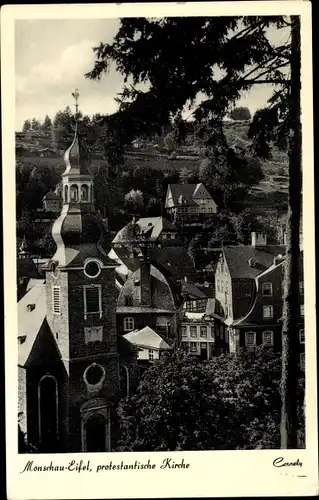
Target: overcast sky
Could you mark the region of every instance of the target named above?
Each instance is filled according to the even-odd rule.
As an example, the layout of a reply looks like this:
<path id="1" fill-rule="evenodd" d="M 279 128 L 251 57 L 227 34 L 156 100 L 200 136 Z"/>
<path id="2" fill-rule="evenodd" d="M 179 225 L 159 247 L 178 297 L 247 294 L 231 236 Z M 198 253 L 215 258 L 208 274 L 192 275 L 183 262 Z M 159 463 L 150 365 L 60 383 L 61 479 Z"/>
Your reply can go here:
<path id="1" fill-rule="evenodd" d="M 76 19 L 72 20 L 16 20 L 15 42 L 16 92 L 16 130 L 21 130 L 25 119 L 35 117 L 41 121 L 47 113 L 52 118 L 58 110 L 64 109 L 68 105 L 74 104 L 71 92 L 78 87 L 80 94 L 80 110 L 85 114 L 91 115 L 95 113 L 108 114 L 113 113 L 117 107 L 114 98 L 121 89 L 123 78 L 113 69 L 98 82 L 94 82 L 84 78 L 84 74 L 93 68 L 94 56 L 92 48 L 102 42 L 112 42 L 119 26 L 119 19 L 113 19 L 87 20 Z M 258 85 L 243 96 L 238 104 L 249 107 L 252 113 L 257 109 L 264 106 L 272 91 L 272 87 L 268 85 Z M 271 39 L 280 42 L 287 40 L 287 30 L 272 30 Z"/>

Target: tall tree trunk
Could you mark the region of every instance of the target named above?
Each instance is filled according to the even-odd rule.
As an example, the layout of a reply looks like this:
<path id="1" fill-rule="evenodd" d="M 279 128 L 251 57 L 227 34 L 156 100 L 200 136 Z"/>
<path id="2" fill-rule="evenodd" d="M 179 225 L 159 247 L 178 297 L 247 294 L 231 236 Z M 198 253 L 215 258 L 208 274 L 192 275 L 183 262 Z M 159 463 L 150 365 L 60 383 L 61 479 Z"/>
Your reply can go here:
<path id="1" fill-rule="evenodd" d="M 291 81 L 290 112 L 291 126 L 289 156 L 289 194 L 287 228 L 287 251 L 285 269 L 282 340 L 282 371 L 281 390 L 282 406 L 280 435 L 281 433 L 281 449 L 297 448 L 297 387 L 299 356 L 299 339 L 298 324 L 300 319 L 299 288 L 300 243 L 301 189 L 302 182 L 301 169 L 301 135 L 300 112 L 300 89 L 301 85 L 300 72 L 300 16 L 292 16 L 291 45 Z"/>

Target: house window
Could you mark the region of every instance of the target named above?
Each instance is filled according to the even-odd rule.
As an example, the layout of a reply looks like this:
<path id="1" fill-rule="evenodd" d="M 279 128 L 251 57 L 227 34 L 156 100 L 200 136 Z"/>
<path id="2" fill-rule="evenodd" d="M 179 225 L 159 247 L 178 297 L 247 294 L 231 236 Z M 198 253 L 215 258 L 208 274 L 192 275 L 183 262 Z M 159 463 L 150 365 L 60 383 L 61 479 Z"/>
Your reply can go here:
<path id="1" fill-rule="evenodd" d="M 263 333 L 262 331 L 263 345 L 268 346 L 273 346 L 273 332 L 271 331 L 264 331 Z"/>
<path id="2" fill-rule="evenodd" d="M 305 343 L 305 336 L 304 329 L 300 329 L 299 332 L 299 340 L 301 344 Z"/>
<path id="3" fill-rule="evenodd" d="M 193 352 L 197 352 L 197 343 L 195 342 L 191 342 L 190 345 L 190 351 Z"/>
<path id="4" fill-rule="evenodd" d="M 246 332 L 245 335 L 245 343 L 246 347 L 255 346 L 256 344 L 256 333 L 254 332 Z"/>
<path id="5" fill-rule="evenodd" d="M 221 281 L 221 292 L 224 293 L 224 281 Z"/>
<path id="6" fill-rule="evenodd" d="M 207 343 L 205 342 L 201 342 L 200 345 L 201 349 L 207 349 Z"/>
<path id="7" fill-rule="evenodd" d="M 133 306 L 133 298 L 130 296 L 126 295 L 124 298 L 125 304 L 125 306 Z"/>
<path id="8" fill-rule="evenodd" d="M 132 317 L 125 317 L 124 320 L 124 331 L 130 331 L 134 330 L 134 318 Z"/>
<path id="9" fill-rule="evenodd" d="M 187 330 L 186 326 L 182 326 L 182 337 L 187 337 Z"/>
<path id="10" fill-rule="evenodd" d="M 272 285 L 272 283 L 266 282 L 262 284 L 262 295 L 265 296 L 272 296 L 273 292 Z"/>
<path id="11" fill-rule="evenodd" d="M 220 281 L 221 280 L 217 279 L 217 291 L 220 292 Z"/>
<path id="12" fill-rule="evenodd" d="M 205 326 L 201 326 L 200 329 L 200 336 L 204 338 L 207 338 L 207 327 Z"/>
<path id="13" fill-rule="evenodd" d="M 191 326 L 190 329 L 190 336 L 194 338 L 197 338 L 197 327 L 195 326 Z"/>
<path id="14" fill-rule="evenodd" d="M 303 371 L 305 371 L 305 353 L 301 353 L 300 356 L 300 369 Z"/>
<path id="15" fill-rule="evenodd" d="M 273 316 L 273 306 L 271 305 L 266 305 L 268 306 L 263 306 L 263 318 L 272 318 Z"/>
<path id="16" fill-rule="evenodd" d="M 60 287 L 58 286 L 53 286 L 52 293 L 53 315 L 54 314 L 60 314 Z"/>
<path id="17" fill-rule="evenodd" d="M 158 316 L 156 320 L 156 328 L 158 332 L 166 333 L 167 331 L 168 324 L 167 317 L 163 316 Z"/>
<path id="18" fill-rule="evenodd" d="M 101 285 L 86 285 L 83 287 L 84 295 L 84 318 L 87 319 L 87 316 L 93 314 L 98 314 L 101 319 L 102 315 L 102 304 L 101 289 Z"/>
<path id="19" fill-rule="evenodd" d="M 304 304 L 301 304 L 300 307 L 300 316 L 303 317 L 304 317 Z"/>
<path id="20" fill-rule="evenodd" d="M 300 295 L 303 295 L 304 293 L 304 283 L 303 281 L 299 281 L 299 289 Z"/>
<path id="21" fill-rule="evenodd" d="M 148 350 L 149 356 L 149 360 L 152 361 L 154 360 L 154 350 L 150 349 Z"/>

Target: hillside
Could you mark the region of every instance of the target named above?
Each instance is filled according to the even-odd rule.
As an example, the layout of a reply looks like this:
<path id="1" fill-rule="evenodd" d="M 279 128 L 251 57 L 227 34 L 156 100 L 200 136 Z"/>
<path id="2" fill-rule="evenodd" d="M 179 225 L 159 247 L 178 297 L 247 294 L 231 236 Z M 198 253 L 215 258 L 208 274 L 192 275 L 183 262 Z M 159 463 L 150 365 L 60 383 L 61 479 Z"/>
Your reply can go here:
<path id="1" fill-rule="evenodd" d="M 197 170 L 201 161 L 199 148 L 194 145 L 192 137 L 188 137 L 185 145 L 176 150 L 170 157 L 162 146 L 154 143 L 147 143 L 141 141 L 127 148 L 125 152 L 125 162 L 122 170 L 133 169 L 141 166 L 166 172 L 180 171 L 184 168 Z M 263 161 L 262 166 L 264 178 L 259 185 L 254 186 L 249 194 L 242 202 L 244 206 L 258 207 L 262 210 L 275 208 L 285 212 L 287 204 L 288 180 L 288 161 L 287 154 L 274 148 L 272 152 L 272 159 L 268 161 Z M 37 131 L 28 133 L 16 132 L 16 153 L 21 162 L 31 168 L 38 167 L 53 168 L 58 174 L 62 174 L 64 170 L 63 151 L 54 150 L 50 132 Z M 247 136 L 249 123 L 237 122 L 225 122 L 224 131 L 229 145 L 234 148 L 249 146 L 250 142 Z M 92 156 L 91 162 L 92 174 L 96 173 L 103 162 L 102 152 L 97 151 Z"/>

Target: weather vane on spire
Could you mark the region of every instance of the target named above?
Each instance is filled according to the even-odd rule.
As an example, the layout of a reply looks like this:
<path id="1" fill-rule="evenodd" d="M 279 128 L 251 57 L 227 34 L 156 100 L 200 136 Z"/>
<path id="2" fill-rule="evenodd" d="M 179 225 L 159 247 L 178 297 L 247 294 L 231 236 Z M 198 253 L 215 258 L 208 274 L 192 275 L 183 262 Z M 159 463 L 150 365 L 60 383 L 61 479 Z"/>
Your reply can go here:
<path id="1" fill-rule="evenodd" d="M 78 99 L 80 94 L 79 93 L 78 89 L 75 89 L 75 92 L 72 93 L 73 98 L 74 97 L 75 101 L 76 115 L 76 119 L 78 116 Z"/>

